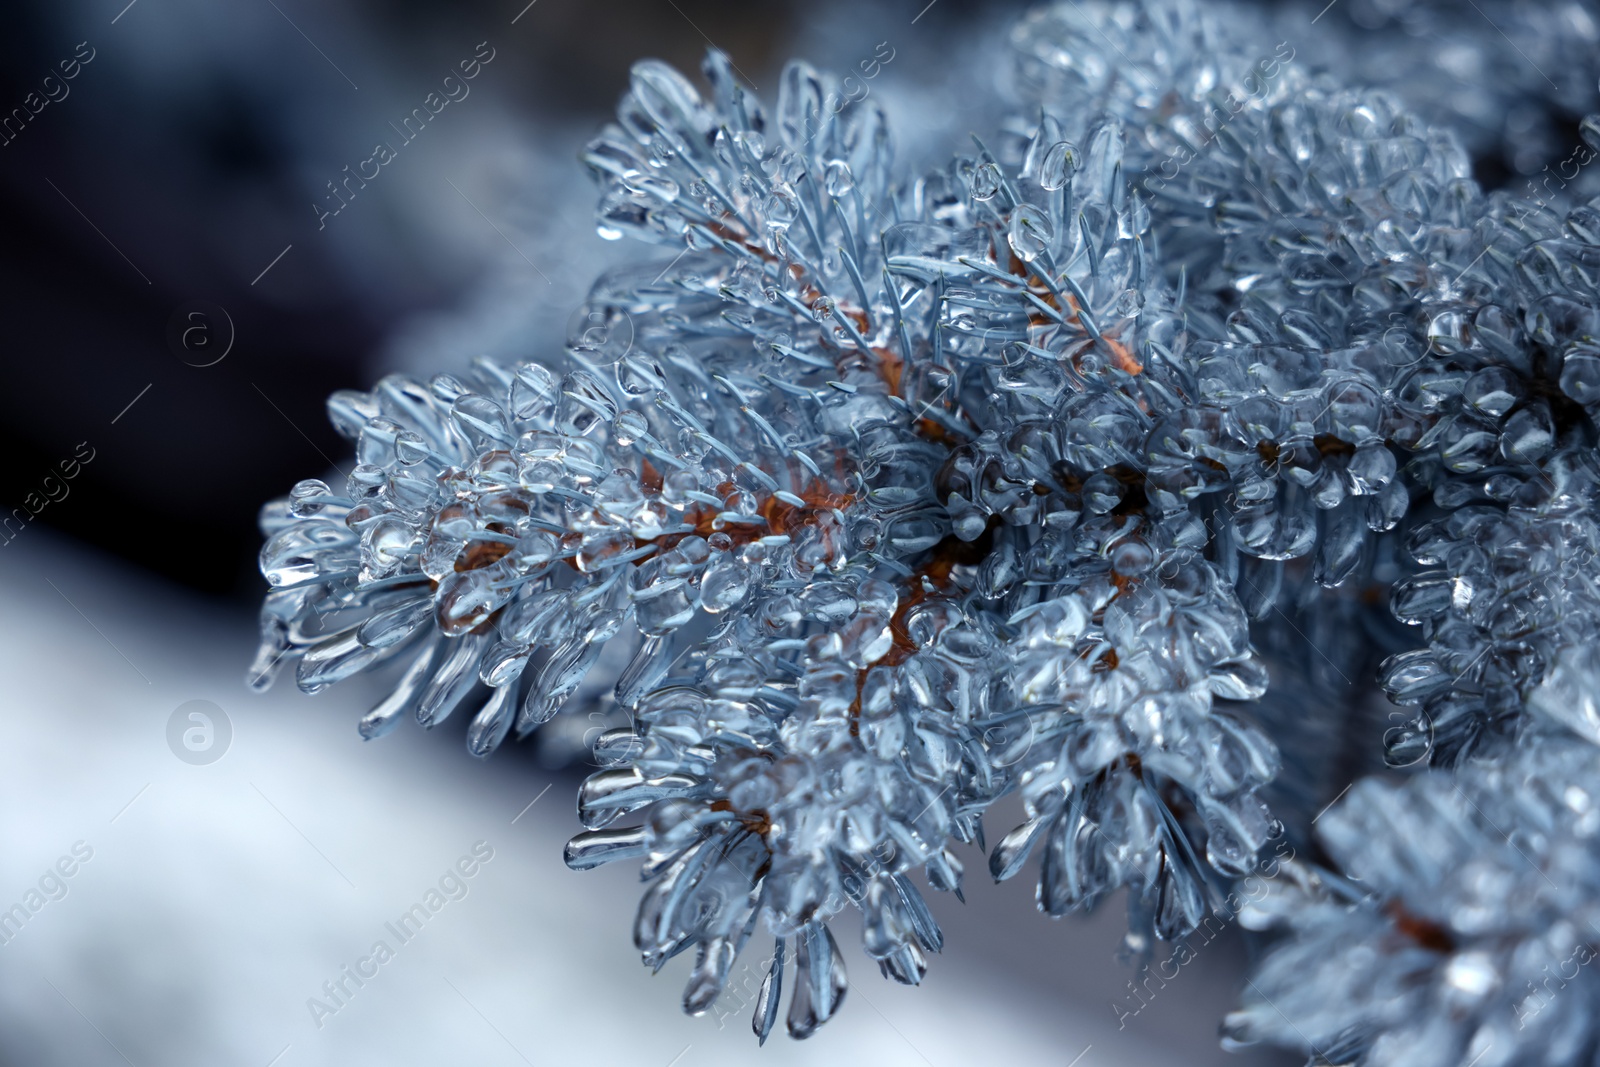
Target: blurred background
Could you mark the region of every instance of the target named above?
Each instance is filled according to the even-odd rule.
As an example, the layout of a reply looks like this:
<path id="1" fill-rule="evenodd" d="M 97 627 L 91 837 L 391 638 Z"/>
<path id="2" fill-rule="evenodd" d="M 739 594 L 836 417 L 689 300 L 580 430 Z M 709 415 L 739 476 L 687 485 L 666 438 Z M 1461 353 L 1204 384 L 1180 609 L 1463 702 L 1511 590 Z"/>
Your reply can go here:
<path id="1" fill-rule="evenodd" d="M 696 1020 L 677 1014 L 679 968 L 651 982 L 628 943 L 637 888 L 623 867 L 577 876 L 560 863 L 578 771 L 553 769 L 516 747 L 483 766 L 465 757 L 455 721 L 434 736 L 411 729 L 366 746 L 353 726 L 372 699 L 357 680 L 313 701 L 285 689 L 252 698 L 239 680 L 254 642 L 258 505 L 346 459 L 322 411 L 325 396 L 400 369 L 431 375 L 480 354 L 531 359 L 557 350 L 592 278 L 639 249 L 597 238 L 579 150 L 625 90 L 629 65 L 651 55 L 692 71 L 713 44 L 769 100 L 787 56 L 845 69 L 892 51 L 870 90 L 892 115 L 907 172 L 941 159 L 1003 114 L 1006 27 L 1024 5 L 1012 0 L 610 0 L 354 0 L 338 5 L 292 0 L 30 0 L 10 5 L 0 44 L 0 449 L 0 708 L 0 910 L 37 892 L 46 902 L 0 945 L 0 1064 L 260 1064 L 617 1061 L 682 1065 L 750 1061 L 749 993 Z M 1033 912 L 1026 878 L 997 888 L 974 876 L 966 907 L 940 899 L 950 946 L 921 991 L 876 982 L 857 953 L 849 1009 L 806 1045 L 779 1039 L 759 1055 L 775 1064 L 838 1058 L 933 1065 L 1014 1058 L 1059 1065 L 1271 1063 L 1217 1051 L 1214 1028 L 1235 997 L 1244 950 L 1229 930 L 1145 1004 L 1128 992 L 1135 971 L 1113 961 L 1123 922 L 1119 904 L 1088 920 L 1051 923 Z M 1562 158 L 1597 91 L 1566 58 L 1600 49 L 1600 31 L 1578 4 L 1472 4 L 1494 34 L 1450 4 L 1325 0 L 1229 10 L 1279 25 L 1303 62 L 1353 68 L 1462 132 L 1484 184 L 1520 189 Z M 421 932 L 359 988 L 342 974 L 475 845 L 494 854 Z M 168 722 L 189 701 L 207 701 L 225 758 L 200 766 L 175 758 Z M 466 59 L 480 72 L 412 141 L 400 125 Z M 348 183 L 382 141 L 399 147 L 374 178 Z M 329 1016 L 306 1005 L 341 980 L 343 1003 Z"/>

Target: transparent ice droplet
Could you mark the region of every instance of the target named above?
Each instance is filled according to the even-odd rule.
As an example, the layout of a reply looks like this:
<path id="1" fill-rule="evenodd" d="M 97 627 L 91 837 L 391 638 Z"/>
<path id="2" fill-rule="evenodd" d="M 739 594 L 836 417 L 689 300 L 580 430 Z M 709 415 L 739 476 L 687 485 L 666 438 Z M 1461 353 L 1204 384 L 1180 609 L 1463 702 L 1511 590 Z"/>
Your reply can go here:
<path id="1" fill-rule="evenodd" d="M 939 639 L 941 635 L 962 623 L 963 617 L 961 609 L 954 604 L 933 602 L 911 611 L 906 621 L 906 632 L 913 644 L 920 648 L 930 645 Z"/>
<path id="2" fill-rule="evenodd" d="M 1208 833 L 1206 846 L 1207 860 L 1217 870 L 1232 876 L 1241 877 L 1249 873 L 1254 864 L 1256 850 L 1240 839 L 1223 823 L 1208 824 Z"/>
<path id="3" fill-rule="evenodd" d="M 1559 381 L 1561 390 L 1568 396 L 1594 413 L 1600 405 L 1600 352 L 1589 346 L 1576 346 L 1565 358 Z"/>
<path id="4" fill-rule="evenodd" d="M 767 145 L 766 138 L 759 132 L 752 130 L 741 130 L 735 132 L 733 136 L 735 143 L 742 147 L 749 159 L 759 162 L 767 156 Z"/>
<path id="5" fill-rule="evenodd" d="M 780 186 L 774 188 L 764 205 L 764 214 L 770 224 L 784 226 L 793 221 L 799 214 L 798 200 L 792 191 Z"/>
<path id="6" fill-rule="evenodd" d="M 394 446 L 396 457 L 400 464 L 407 466 L 413 466 L 428 458 L 432 451 L 425 438 L 414 430 L 402 429 L 396 433 Z"/>
<path id="7" fill-rule="evenodd" d="M 721 994 L 736 956 L 736 948 L 728 937 L 718 936 L 708 938 L 703 942 L 684 994 L 684 1011 L 691 1015 L 700 1015 L 707 1011 Z"/>
<path id="8" fill-rule="evenodd" d="M 495 580 L 501 576 L 492 568 L 481 568 L 449 574 L 441 581 L 435 597 L 435 614 L 440 631 L 451 637 L 467 634 L 483 623 L 510 598 L 511 592 Z"/>
<path id="9" fill-rule="evenodd" d="M 614 691 L 614 697 L 618 704 L 626 708 L 637 707 L 646 694 L 657 688 L 676 656 L 677 647 L 660 634 L 643 637 L 637 650 L 618 678 Z M 601 744 L 596 742 L 597 759 Z"/>
<path id="10" fill-rule="evenodd" d="M 384 486 L 388 479 L 388 474 L 384 467 L 369 463 L 362 463 L 354 467 L 346 480 L 346 494 L 354 500 L 361 501 L 374 495 Z"/>
<path id="11" fill-rule="evenodd" d="M 478 680 L 475 667 L 483 646 L 483 636 L 470 634 L 444 646 L 449 650 L 418 696 L 416 704 L 416 717 L 419 724 L 429 730 L 444 721 Z"/>
<path id="12" fill-rule="evenodd" d="M 531 645 L 509 640 L 501 640 L 486 653 L 479 666 L 480 680 L 492 687 L 508 686 L 519 677 L 526 666 L 532 650 Z"/>
<path id="13" fill-rule="evenodd" d="M 480 759 L 487 758 L 505 738 L 514 720 L 517 707 L 516 700 L 517 686 L 507 684 L 494 689 L 489 699 L 473 718 L 467 730 L 466 745 L 470 755 Z"/>
<path id="14" fill-rule="evenodd" d="M 346 633 L 316 644 L 301 658 L 296 670 L 296 684 L 303 692 L 312 693 L 350 677 L 381 659 L 381 652 L 362 646 L 354 634 Z"/>
<path id="15" fill-rule="evenodd" d="M 1085 508 L 1096 514 L 1104 514 L 1109 512 L 1121 502 L 1125 489 L 1115 478 L 1102 472 L 1091 477 L 1085 484 L 1082 492 Z"/>
<path id="16" fill-rule="evenodd" d="M 380 416 L 362 427 L 362 433 L 355 443 L 355 460 L 378 467 L 387 467 L 394 457 L 395 436 L 403 427 L 392 419 Z"/>
<path id="17" fill-rule="evenodd" d="M 1055 237 L 1054 228 L 1046 212 L 1032 204 L 1021 204 L 1012 213 L 1008 236 L 1009 245 L 1019 258 L 1029 263 L 1048 250 Z"/>
<path id="18" fill-rule="evenodd" d="M 455 400 L 470 392 L 469 388 L 455 375 L 446 373 L 440 373 L 433 376 L 429 382 L 429 390 L 434 397 L 446 404 L 453 404 Z"/>
<path id="19" fill-rule="evenodd" d="M 393 516 L 386 516 L 367 528 L 363 534 L 362 542 L 360 579 L 364 582 L 375 581 L 390 576 L 400 569 L 416 539 L 416 529 L 401 519 Z"/>
<path id="20" fill-rule="evenodd" d="M 571 593 L 567 590 L 547 589 L 519 601 L 502 629 L 508 640 L 542 646 L 557 644 L 569 637 L 572 627 Z"/>
<path id="21" fill-rule="evenodd" d="M 629 472 L 619 469 L 601 481 L 593 490 L 593 498 L 597 507 L 608 517 L 624 523 L 644 502 L 644 494 L 636 478 Z"/>
<path id="22" fill-rule="evenodd" d="M 723 164 L 728 170 L 736 172 L 741 168 L 743 162 L 736 153 L 736 148 L 732 135 L 725 126 L 717 130 L 714 136 L 712 146 L 713 152 L 719 162 Z"/>
<path id="23" fill-rule="evenodd" d="M 329 418 L 341 435 L 352 440 L 356 439 L 367 421 L 378 416 L 380 411 L 379 403 L 371 394 L 353 390 L 338 390 L 329 396 L 326 407 Z"/>
<path id="24" fill-rule="evenodd" d="M 672 139 L 658 130 L 649 140 L 648 149 L 652 160 L 661 165 L 669 164 L 676 158 L 679 153 Z"/>
<path id="25" fill-rule="evenodd" d="M 835 583 L 818 582 L 813 584 L 801 592 L 797 598 L 800 608 L 807 617 L 834 626 L 842 622 L 859 609 L 859 602 L 848 587 Z"/>
<path id="26" fill-rule="evenodd" d="M 439 486 L 435 480 L 400 469 L 393 475 L 383 493 L 384 498 L 399 512 L 414 520 L 419 520 L 437 499 Z"/>
<path id="27" fill-rule="evenodd" d="M 260 571 L 273 587 L 293 585 L 354 564 L 356 555 L 355 534 L 342 525 L 316 520 L 286 527 L 267 541 L 259 556 Z"/>
<path id="28" fill-rule="evenodd" d="M 1054 145 L 1062 139 L 1062 132 L 1061 122 L 1047 113 L 1041 116 L 1040 124 L 1029 141 L 1024 156 L 1019 176 L 1024 179 L 1038 180 L 1042 161 Z"/>
<path id="29" fill-rule="evenodd" d="M 659 175 L 654 175 L 637 170 L 628 170 L 619 178 L 623 186 L 630 194 L 643 199 L 652 199 L 665 203 L 670 203 L 677 199 L 680 187 L 672 179 Z"/>
<path id="30" fill-rule="evenodd" d="M 674 507 L 683 507 L 691 502 L 690 494 L 700 490 L 700 480 L 693 470 L 682 469 L 674 471 L 664 477 L 660 496 L 663 501 Z"/>
<path id="31" fill-rule="evenodd" d="M 1063 188 L 1069 183 L 1078 166 L 1077 148 L 1068 141 L 1061 141 L 1052 146 L 1046 153 L 1039 169 L 1038 182 L 1043 189 L 1053 191 Z"/>
<path id="32" fill-rule="evenodd" d="M 791 1036 L 797 1039 L 809 1037 L 835 1013 L 842 1002 L 848 985 L 842 956 L 828 928 L 820 924 L 811 924 L 802 930 L 797 939 L 795 987 L 785 1024 Z"/>
<path id="33" fill-rule="evenodd" d="M 971 542 L 980 537 L 988 528 L 988 517 L 983 511 L 967 503 L 965 506 L 952 511 L 952 531 L 961 541 Z M 868 549 L 875 547 L 876 541 L 872 544 L 861 547 Z"/>
<path id="34" fill-rule="evenodd" d="M 524 455 L 520 463 L 518 476 L 521 484 L 527 491 L 536 495 L 546 494 L 567 483 L 568 479 L 559 457 L 539 457 Z"/>
<path id="35" fill-rule="evenodd" d="M 893 645 L 893 633 L 889 626 L 887 617 L 869 612 L 862 612 L 849 619 L 835 632 L 840 641 L 839 656 L 846 663 L 857 668 L 863 668 L 883 657 Z"/>
<path id="36" fill-rule="evenodd" d="M 643 414 L 630 409 L 619 412 L 612 424 L 613 435 L 617 444 L 626 447 L 631 445 L 648 434 L 648 422 Z"/>
<path id="37" fill-rule="evenodd" d="M 551 416 L 559 393 L 557 376 L 547 367 L 536 362 L 526 362 L 516 367 L 509 397 L 511 416 L 520 421 L 538 423 L 547 423 Z"/>
<path id="38" fill-rule="evenodd" d="M 1493 366 L 1475 373 L 1461 387 L 1461 396 L 1468 404 L 1492 418 L 1501 418 L 1521 401 L 1525 391 L 1517 375 L 1506 367 Z"/>
<path id="39" fill-rule="evenodd" d="M 776 1021 L 781 997 L 785 958 L 785 940 L 780 937 L 776 941 L 767 972 L 761 982 L 752 1017 L 752 1029 L 763 1046 Z"/>
<path id="40" fill-rule="evenodd" d="M 801 153 L 786 148 L 779 150 L 775 158 L 774 176 L 787 185 L 794 186 L 807 176 L 808 170 L 806 157 Z"/>
<path id="41" fill-rule="evenodd" d="M 1231 662 L 1219 664 L 1211 669 L 1207 676 L 1208 685 L 1215 694 L 1228 699 L 1246 701 L 1259 699 L 1267 692 L 1268 678 L 1266 668 L 1252 656 Z"/>
<path id="42" fill-rule="evenodd" d="M 581 573 L 591 573 L 602 568 L 610 561 L 635 547 L 634 538 L 628 530 L 618 527 L 603 527 L 583 533 L 575 563 Z"/>
<path id="43" fill-rule="evenodd" d="M 675 131 L 697 128 L 703 113 L 703 103 L 696 88 L 683 74 L 663 61 L 647 59 L 634 63 L 630 70 L 630 94 L 659 128 Z"/>
<path id="44" fill-rule="evenodd" d="M 730 553 L 724 553 L 708 567 L 702 580 L 700 593 L 701 607 L 708 613 L 716 614 L 732 608 L 742 601 L 749 588 L 750 582 L 748 568 Z"/>
<path id="45" fill-rule="evenodd" d="M 833 160 L 828 163 L 824 180 L 825 188 L 829 196 L 836 198 L 842 198 L 846 196 L 854 189 L 855 183 L 853 175 L 848 164 L 842 160 Z"/>
<path id="46" fill-rule="evenodd" d="M 1556 430 L 1548 408 L 1542 401 L 1516 411 L 1505 423 L 1501 438 L 1501 451 L 1505 458 L 1532 464 L 1542 458 L 1555 446 Z"/>
<path id="47" fill-rule="evenodd" d="M 454 571 L 454 565 L 465 545 L 465 540 L 435 533 L 429 540 L 423 551 L 420 563 L 421 572 L 438 582 Z"/>
<path id="48" fill-rule="evenodd" d="M 1385 487 L 1397 472 L 1397 462 L 1392 452 L 1380 441 L 1359 446 L 1348 462 L 1347 471 L 1354 485 L 1355 492 L 1359 495 L 1373 495 Z"/>
<path id="49" fill-rule="evenodd" d="M 474 394 L 463 394 L 454 401 L 451 411 L 452 419 L 469 440 L 480 447 L 510 444 L 514 439 L 514 435 L 510 433 L 505 412 L 499 404 L 487 397 Z"/>
<path id="50" fill-rule="evenodd" d="M 560 554 L 561 546 L 557 538 L 547 531 L 534 530 L 521 537 L 508 555 L 518 569 L 523 572 L 532 571 L 549 563 Z"/>
<path id="51" fill-rule="evenodd" d="M 260 640 L 256 653 L 246 674 L 246 683 L 253 690 L 259 692 L 269 688 L 284 663 L 290 645 L 285 624 L 279 619 L 268 619 L 263 621 Z"/>
<path id="52" fill-rule="evenodd" d="M 1459 311 L 1449 310 L 1436 315 L 1430 322 L 1428 328 L 1428 339 L 1436 351 L 1447 354 L 1459 351 L 1467 346 L 1470 342 L 1469 328 L 1470 324 L 1467 316 Z"/>
<path id="53" fill-rule="evenodd" d="M 1149 546 L 1141 541 L 1129 540 L 1118 546 L 1112 553 L 1111 560 L 1113 569 L 1117 574 L 1130 577 L 1137 577 L 1148 571 L 1155 561 L 1155 554 Z"/>
<path id="54" fill-rule="evenodd" d="M 688 622 L 694 617 L 695 607 L 694 588 L 684 578 L 664 577 L 632 592 L 636 624 L 642 633 L 652 636 L 664 635 Z"/>
<path id="55" fill-rule="evenodd" d="M 1071 647 L 1077 642 L 1089 625 L 1090 615 L 1077 596 L 1066 596 L 1044 602 L 1029 616 L 1023 639 L 1026 646 L 1036 648 L 1049 645 Z"/>
<path id="56" fill-rule="evenodd" d="M 393 608 L 380 612 L 360 625 L 356 632 L 357 639 L 366 647 L 379 649 L 400 643 L 412 635 L 431 618 L 432 600 L 425 595 L 420 595 Z"/>
<path id="57" fill-rule="evenodd" d="M 1425 713 L 1401 725 L 1390 728 L 1383 736 L 1384 759 L 1387 765 L 1394 768 L 1402 768 L 1416 765 L 1426 758 L 1433 748 L 1434 739 L 1431 720 Z"/>
<path id="58" fill-rule="evenodd" d="M 328 498 L 332 496 L 332 489 L 324 482 L 317 479 L 308 479 L 298 482 L 289 492 L 289 514 L 297 518 L 307 518 L 322 512 L 328 505 Z"/>
<path id="59" fill-rule="evenodd" d="M 633 396 L 640 396 L 653 393 L 664 388 L 666 383 L 664 373 L 654 359 L 641 353 L 636 352 L 625 355 L 617 365 L 616 372 L 619 387 L 626 393 Z"/>
<path id="60" fill-rule="evenodd" d="M 993 199 L 1000 190 L 1002 178 L 999 168 L 993 163 L 985 161 L 979 164 L 972 172 L 970 190 L 974 200 L 985 201 Z"/>
<path id="61" fill-rule="evenodd" d="M 516 721 L 519 735 L 551 719 L 576 691 L 603 648 L 603 642 L 572 640 L 558 648 L 540 672 L 538 677 L 528 689 Z"/>
<path id="62" fill-rule="evenodd" d="M 631 350 L 634 340 L 634 324 L 630 315 L 622 308 L 608 304 L 595 302 L 578 309 L 568 320 L 566 345 L 568 352 L 590 367 L 607 367 L 620 361 Z"/>
<path id="63" fill-rule="evenodd" d="M 561 398 L 558 404 L 558 428 L 564 433 L 575 436 L 586 435 L 602 422 L 609 422 L 617 413 L 617 404 L 603 384 L 596 376 L 578 368 L 565 375 L 561 383 Z"/>

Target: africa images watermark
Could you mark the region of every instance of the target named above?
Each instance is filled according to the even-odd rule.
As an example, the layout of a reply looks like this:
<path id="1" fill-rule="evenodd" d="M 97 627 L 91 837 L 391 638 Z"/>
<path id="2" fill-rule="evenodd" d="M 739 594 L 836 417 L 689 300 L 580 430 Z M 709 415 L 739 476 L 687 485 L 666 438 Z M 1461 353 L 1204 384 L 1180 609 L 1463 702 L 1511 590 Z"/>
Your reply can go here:
<path id="1" fill-rule="evenodd" d="M 379 974 L 381 967 L 394 959 L 399 949 L 414 939 L 430 919 L 439 913 L 447 903 L 464 899 L 469 893 L 469 882 L 495 855 L 493 847 L 481 839 L 472 845 L 470 854 L 462 856 L 439 877 L 437 887 L 428 887 L 420 902 L 415 903 L 396 920 L 383 925 L 389 937 L 376 940 L 367 955 L 343 966 L 337 975 L 322 984 L 323 997 L 313 996 L 306 999 L 306 1007 L 316 1028 L 320 1030 L 328 1019 L 348 1005 L 356 993 Z"/>
<path id="2" fill-rule="evenodd" d="M 338 215 L 370 181 L 377 179 L 383 168 L 399 157 L 399 149 L 405 147 L 422 132 L 430 121 L 452 103 L 464 102 L 471 90 L 469 82 L 482 72 L 482 68 L 495 58 L 496 52 L 486 40 L 476 46 L 473 58 L 461 60 L 458 64 L 459 75 L 453 72 L 443 79 L 442 90 L 429 92 L 421 104 L 401 121 L 401 125 L 390 124 L 401 137 L 398 148 L 390 142 L 382 142 L 375 145 L 371 156 L 357 163 L 353 172 L 348 164 L 343 169 L 345 176 L 340 182 L 330 181 L 326 183 L 331 195 L 322 197 L 337 206 L 329 207 L 315 201 L 312 205 L 319 223 L 319 231 L 325 228 L 327 219 Z"/>
<path id="3" fill-rule="evenodd" d="M 1283 66 L 1293 60 L 1297 51 L 1285 41 L 1277 45 L 1273 57 L 1260 60 L 1243 79 L 1244 99 L 1238 99 L 1231 90 L 1221 101 L 1213 96 L 1211 105 L 1201 122 L 1207 135 L 1194 146 L 1184 145 L 1151 169 L 1152 173 L 1144 179 L 1144 187 L 1154 192 L 1164 187 L 1208 145 L 1213 143 L 1223 128 L 1253 100 L 1263 97 Z M 1157 170 L 1164 172 L 1156 175 Z"/>
<path id="4" fill-rule="evenodd" d="M 69 881 L 93 856 L 95 850 L 84 841 L 79 839 L 70 846 L 70 855 L 63 855 L 38 878 L 36 887 L 30 887 L 22 896 L 21 900 L 0 913 L 0 946 L 9 945 L 20 933 L 23 927 L 48 904 L 65 898 L 69 891 Z"/>
<path id="5" fill-rule="evenodd" d="M 1579 143 L 1566 159 L 1558 163 L 1544 167 L 1540 174 L 1529 178 L 1527 184 L 1527 193 L 1519 199 L 1516 206 L 1519 210 L 1518 219 L 1550 206 L 1558 193 L 1565 189 L 1578 175 L 1581 169 L 1596 158 L 1597 150 L 1588 144 Z M 1559 182 L 1559 188 L 1552 190 L 1550 184 L 1552 180 Z M 1550 174 L 1552 165 L 1556 168 L 1558 174 Z M 1570 164 L 1572 173 L 1566 175 L 1565 170 Z M 1542 182 L 1534 184 L 1543 175 Z"/>
<path id="6" fill-rule="evenodd" d="M 8 147 L 32 121 L 52 103 L 61 103 L 70 94 L 71 88 L 66 83 L 78 76 L 82 67 L 90 63 L 98 53 L 85 40 L 76 46 L 73 56 L 58 62 L 59 75 L 53 72 L 42 79 L 39 90 L 28 91 L 21 106 L 13 108 L 0 122 L 0 147 Z"/>
<path id="7" fill-rule="evenodd" d="M 1580 970 L 1600 955 L 1593 946 L 1580 942 L 1567 957 L 1556 965 L 1558 973 L 1552 975 L 1550 965 L 1546 964 L 1542 969 L 1545 975 L 1544 979 L 1537 984 L 1530 980 L 1527 984 L 1528 994 L 1513 1005 L 1513 1010 L 1516 1014 L 1518 1030 L 1524 1029 L 1529 1021 L 1556 999 L 1556 995 L 1578 977 Z M 1566 973 L 1569 966 L 1572 973 Z"/>
<path id="8" fill-rule="evenodd" d="M 12 509 L 10 514 L 0 520 L 0 548 L 9 545 L 33 519 L 50 504 L 64 501 L 70 493 L 69 483 L 81 473 L 82 468 L 95 458 L 96 452 L 86 440 L 76 446 L 73 456 L 59 461 L 57 465 L 60 474 L 53 472 L 43 477 L 38 490 L 28 492 L 23 499 L 23 506 Z"/>
<path id="9" fill-rule="evenodd" d="M 228 751 L 233 735 L 231 721 L 222 708 L 208 700 L 191 700 L 179 706 L 169 716 L 165 729 L 165 736 L 169 749 L 180 760 L 193 766 L 203 766 L 218 761 Z"/>
<path id="10" fill-rule="evenodd" d="M 1214 941 L 1248 903 L 1258 902 L 1270 890 L 1266 880 L 1276 877 L 1281 865 L 1295 859 L 1295 851 L 1286 839 L 1281 839 L 1282 825 L 1276 824 L 1273 838 L 1280 838 L 1274 854 L 1259 861 L 1255 870 L 1229 891 L 1223 903 L 1211 911 L 1185 939 L 1175 943 L 1169 956 L 1153 966 L 1146 962 L 1140 969 L 1140 975 L 1127 983 L 1130 994 L 1120 1002 L 1113 1001 L 1110 1006 L 1117 1017 L 1119 1030 L 1126 1028 L 1128 1020 L 1136 1016 L 1155 999 L 1156 994 L 1179 975 L 1182 969 L 1198 957 L 1200 949 Z"/>
<path id="11" fill-rule="evenodd" d="M 851 104 L 865 100 L 870 94 L 870 88 L 866 83 L 877 77 L 895 58 L 897 52 L 886 39 L 876 45 L 872 57 L 860 61 L 857 65 L 861 73 L 859 78 L 852 74 L 843 76 L 838 85 L 842 92 L 830 91 L 822 102 L 823 109 L 836 116 Z M 811 127 L 809 114 L 807 118 L 808 145 L 820 130 Z M 888 55 L 883 53 L 887 47 Z"/>

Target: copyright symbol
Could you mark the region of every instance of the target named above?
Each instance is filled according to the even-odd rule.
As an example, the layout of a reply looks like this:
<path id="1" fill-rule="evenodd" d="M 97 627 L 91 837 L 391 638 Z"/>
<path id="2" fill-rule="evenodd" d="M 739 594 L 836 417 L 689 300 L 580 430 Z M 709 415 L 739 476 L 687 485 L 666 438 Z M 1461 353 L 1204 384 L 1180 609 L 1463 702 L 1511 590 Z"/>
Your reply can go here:
<path id="1" fill-rule="evenodd" d="M 165 730 L 168 747 L 178 759 L 191 765 L 200 766 L 211 764 L 222 758 L 230 746 L 232 735 L 231 720 L 217 704 L 204 700 L 193 700 L 180 705 L 169 717 Z"/>
<path id="2" fill-rule="evenodd" d="M 1024 714 L 1005 720 L 993 721 L 983 729 L 981 737 L 984 745 L 992 754 L 991 765 L 1001 769 L 1016 765 L 1030 752 L 1035 739 L 1035 726 L 1032 716 Z"/>
<path id="3" fill-rule="evenodd" d="M 567 350 L 584 363 L 593 366 L 609 366 L 620 362 L 631 350 L 634 340 L 634 325 L 631 316 L 624 310 L 614 306 L 588 305 L 578 309 L 569 318 L 567 325 Z"/>
<path id="4" fill-rule="evenodd" d="M 1434 746 L 1434 729 L 1432 717 L 1424 710 L 1414 718 L 1385 731 L 1383 738 L 1385 761 L 1391 768 L 1400 769 L 1418 764 L 1431 756 Z M 1392 718 L 1400 713 L 1390 713 Z"/>
<path id="5" fill-rule="evenodd" d="M 187 301 L 175 309 L 168 321 L 167 332 L 168 347 L 180 360 L 193 367 L 202 368 L 215 365 L 228 355 L 234 343 L 235 332 L 231 317 L 220 305 L 202 301 Z"/>

